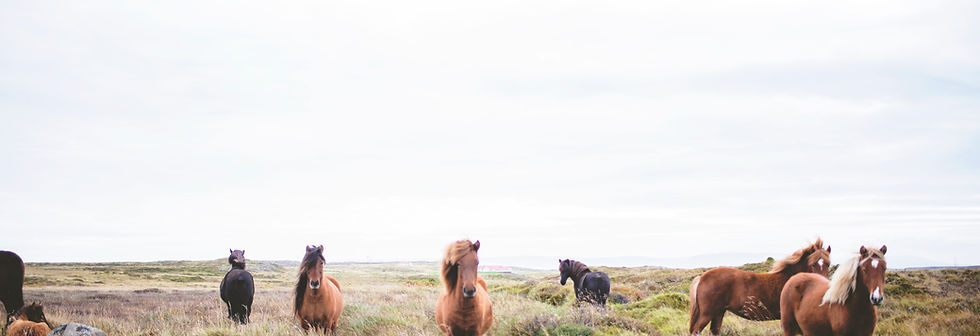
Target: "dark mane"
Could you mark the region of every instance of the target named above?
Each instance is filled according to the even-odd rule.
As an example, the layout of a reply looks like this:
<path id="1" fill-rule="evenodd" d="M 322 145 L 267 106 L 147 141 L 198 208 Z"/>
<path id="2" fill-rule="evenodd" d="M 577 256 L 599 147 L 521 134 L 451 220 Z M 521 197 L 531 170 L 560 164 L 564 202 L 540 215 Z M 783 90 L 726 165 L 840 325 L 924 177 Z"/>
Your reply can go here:
<path id="1" fill-rule="evenodd" d="M 571 277 L 575 279 L 580 279 L 584 274 L 592 272 L 591 271 L 586 264 L 575 260 L 567 259 L 562 264 L 562 266 L 568 265 L 568 267 L 563 267 L 562 272 L 567 274 Z"/>
<path id="2" fill-rule="evenodd" d="M 325 258 L 323 257 L 322 250 L 314 247 L 313 249 L 308 251 L 302 261 L 298 273 L 298 280 L 296 284 L 295 291 L 294 314 L 298 314 L 303 304 L 305 292 L 307 287 L 308 277 L 306 273 L 316 265 L 317 261 L 325 262 Z"/>
<path id="3" fill-rule="evenodd" d="M 50 328 L 54 328 L 46 319 L 43 313 L 43 306 L 35 302 L 29 305 L 26 305 L 16 310 L 8 319 L 6 324 L 8 327 L 13 320 L 23 320 L 41 323 L 45 323 Z"/>

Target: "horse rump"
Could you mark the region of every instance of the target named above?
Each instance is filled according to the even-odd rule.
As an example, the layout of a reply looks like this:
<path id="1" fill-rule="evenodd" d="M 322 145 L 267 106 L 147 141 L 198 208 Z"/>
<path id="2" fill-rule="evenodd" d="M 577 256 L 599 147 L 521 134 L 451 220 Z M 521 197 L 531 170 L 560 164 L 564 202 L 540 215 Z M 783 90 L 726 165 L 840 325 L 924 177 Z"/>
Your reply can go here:
<path id="1" fill-rule="evenodd" d="M 249 322 L 249 318 L 254 295 L 254 283 L 252 275 L 247 271 L 239 269 L 234 269 L 228 272 L 222 285 L 222 298 L 227 304 L 230 318 L 239 323 L 245 324 Z"/>
<path id="2" fill-rule="evenodd" d="M 607 274 L 603 272 L 589 272 L 583 281 L 582 288 L 585 295 L 586 299 L 592 303 L 602 305 L 600 306 L 605 306 L 610 290 L 611 282 Z"/>

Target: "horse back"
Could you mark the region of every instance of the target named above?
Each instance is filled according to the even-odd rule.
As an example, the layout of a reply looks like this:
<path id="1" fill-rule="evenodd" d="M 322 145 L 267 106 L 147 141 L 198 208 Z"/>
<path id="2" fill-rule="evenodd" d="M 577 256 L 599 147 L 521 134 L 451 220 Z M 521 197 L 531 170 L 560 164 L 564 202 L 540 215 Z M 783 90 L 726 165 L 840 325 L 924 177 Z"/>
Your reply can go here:
<path id="1" fill-rule="evenodd" d="M 477 278 L 477 282 L 485 291 L 487 290 L 487 286 L 486 282 L 483 278 L 478 276 Z"/>
<path id="2" fill-rule="evenodd" d="M 52 330 L 44 323 L 20 320 L 16 320 L 10 324 L 7 329 L 7 335 L 16 336 L 46 336 Z"/>
<path id="3" fill-rule="evenodd" d="M 254 294 L 254 281 L 252 276 L 249 272 L 242 269 L 231 269 L 226 275 L 221 285 L 221 293 L 222 298 L 226 303 L 232 300 L 241 301 L 246 301 L 250 302 Z"/>
<path id="4" fill-rule="evenodd" d="M 324 277 L 328 279 L 331 283 L 332 282 L 339 292 L 341 288 L 339 284 L 339 281 L 334 278 L 333 277 L 328 275 L 324 275 Z"/>
<path id="5" fill-rule="evenodd" d="M 829 281 L 824 277 L 811 273 L 798 273 L 789 279 L 785 284 L 780 295 L 780 307 L 784 329 L 800 331 L 805 330 L 818 330 L 829 331 L 830 326 L 827 316 L 829 305 L 822 304 L 822 298 L 829 286 Z"/>

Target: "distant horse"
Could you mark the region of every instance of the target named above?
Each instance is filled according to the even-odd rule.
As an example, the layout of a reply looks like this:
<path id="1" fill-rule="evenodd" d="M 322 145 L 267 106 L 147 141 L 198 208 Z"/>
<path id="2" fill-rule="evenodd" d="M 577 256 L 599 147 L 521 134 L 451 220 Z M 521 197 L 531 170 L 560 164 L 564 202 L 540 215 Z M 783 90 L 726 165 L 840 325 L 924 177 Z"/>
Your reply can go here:
<path id="1" fill-rule="evenodd" d="M 831 280 L 810 274 L 799 274 L 792 277 L 786 284 L 782 291 L 780 300 L 783 313 L 781 323 L 785 336 L 802 334 L 808 336 L 824 335 L 841 336 L 863 336 L 872 335 L 877 321 L 877 308 L 884 300 L 883 290 L 885 281 L 886 262 L 884 256 L 887 250 L 885 245 L 879 250 L 862 246 L 859 250 L 859 254 L 840 265 Z"/>
<path id="2" fill-rule="evenodd" d="M 311 246 L 306 246 L 306 253 L 300 266 L 295 292 L 294 314 L 299 320 L 301 327 L 306 331 L 312 328 L 316 332 L 325 332 L 328 328 L 331 333 L 336 333 L 337 323 L 343 310 L 343 300 L 340 290 L 339 282 L 332 277 L 323 274 L 323 267 L 325 260 L 322 253 L 323 245 L 317 247 Z"/>
<path id="3" fill-rule="evenodd" d="M 245 268 L 245 264 L 244 250 L 233 250 L 229 249 L 230 254 L 228 261 L 232 268 L 226 274 L 220 285 L 220 292 L 221 298 L 226 304 L 228 311 L 228 317 L 241 324 L 248 324 L 250 316 L 254 293 L 254 283 L 252 275 Z"/>
<path id="4" fill-rule="evenodd" d="M 560 282 L 563 287 L 566 283 L 567 279 L 571 278 L 577 300 L 605 306 L 610 290 L 610 280 L 607 274 L 603 272 L 592 272 L 585 264 L 578 261 L 569 259 L 563 260 L 559 259 L 559 269 L 561 276 Z"/>
<path id="5" fill-rule="evenodd" d="M 457 336 L 473 336 L 482 335 L 488 331 L 493 323 L 493 310 L 485 280 L 478 276 L 477 272 L 479 261 L 477 253 L 480 246 L 479 240 L 472 244 L 469 240 L 461 240 L 451 244 L 447 249 L 441 267 L 441 275 L 445 290 L 439 297 L 436 309 L 436 321 L 440 329 L 448 335 Z"/>
<path id="6" fill-rule="evenodd" d="M 30 305 L 25 306 L 16 311 L 8 317 L 6 332 L 6 336 L 46 336 L 51 331 L 51 327 L 43 313 L 43 307 L 35 302 Z"/>
<path id="7" fill-rule="evenodd" d="M 711 335 L 719 335 L 725 312 L 730 311 L 739 317 L 758 321 L 780 319 L 780 293 L 785 283 L 795 274 L 804 272 L 815 273 L 826 278 L 830 267 L 830 246 L 824 249 L 822 240 L 818 238 L 816 242 L 795 252 L 781 261 L 775 263 L 770 273 L 761 273 L 749 272 L 727 267 L 721 267 L 710 270 L 693 280 L 690 291 L 690 315 L 689 334 L 694 335 L 700 333 L 709 322 Z"/>
<path id="8" fill-rule="evenodd" d="M 23 287 L 25 270 L 23 260 L 16 254 L 9 251 L 0 251 L 0 301 L 4 305 L 7 315 L 10 316 L 24 305 L 23 296 Z"/>

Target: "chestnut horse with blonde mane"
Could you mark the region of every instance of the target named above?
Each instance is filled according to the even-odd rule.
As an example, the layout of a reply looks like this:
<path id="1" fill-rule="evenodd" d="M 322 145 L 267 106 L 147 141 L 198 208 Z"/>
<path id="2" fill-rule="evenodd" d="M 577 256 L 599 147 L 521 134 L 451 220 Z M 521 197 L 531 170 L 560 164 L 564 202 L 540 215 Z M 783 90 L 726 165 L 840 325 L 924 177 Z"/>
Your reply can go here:
<path id="1" fill-rule="evenodd" d="M 884 300 L 883 290 L 885 281 L 886 262 L 884 256 L 887 249 L 885 245 L 878 250 L 862 246 L 859 250 L 859 254 L 840 265 L 831 280 L 810 274 L 799 274 L 791 278 L 786 284 L 781 294 L 782 326 L 785 336 L 802 334 L 808 336 L 826 335 L 831 336 L 868 336 L 873 334 L 877 320 L 877 308 Z"/>
<path id="2" fill-rule="evenodd" d="M 42 306 L 36 303 L 32 303 L 19 309 L 8 317 L 6 331 L 6 335 L 11 336 L 47 336 L 51 330 L 51 326 L 44 315 Z"/>
<path id="3" fill-rule="evenodd" d="M 710 270 L 692 280 L 690 295 L 690 315 L 689 334 L 695 335 L 701 332 L 710 321 L 710 331 L 712 335 L 719 335 L 725 312 L 730 311 L 740 317 L 755 321 L 775 320 L 780 318 L 780 294 L 784 285 L 793 275 L 805 272 L 818 274 L 824 277 L 829 273 L 830 263 L 829 255 L 830 247 L 824 248 L 822 240 L 818 238 L 816 242 L 797 251 L 775 264 L 769 273 L 755 273 L 727 267 L 721 267 Z"/>
<path id="4" fill-rule="evenodd" d="M 337 323 L 343 310 L 343 300 L 340 290 L 339 282 L 332 277 L 323 274 L 323 267 L 325 260 L 322 253 L 323 245 L 317 247 L 311 246 L 306 246 L 306 254 L 301 263 L 298 275 L 299 277 L 295 290 L 294 314 L 305 332 L 312 328 L 316 332 L 325 332 L 328 328 L 331 333 L 336 333 Z"/>
<path id="5" fill-rule="evenodd" d="M 442 263 L 441 270 L 442 281 L 445 286 L 445 292 L 439 297 L 436 309 L 436 321 L 440 329 L 448 335 L 457 336 L 471 336 L 482 335 L 489 330 L 493 322 L 493 311 L 486 283 L 477 273 L 479 261 L 477 254 L 480 244 L 479 240 L 472 244 L 469 240 L 460 240 L 450 245 L 447 249 Z"/>

